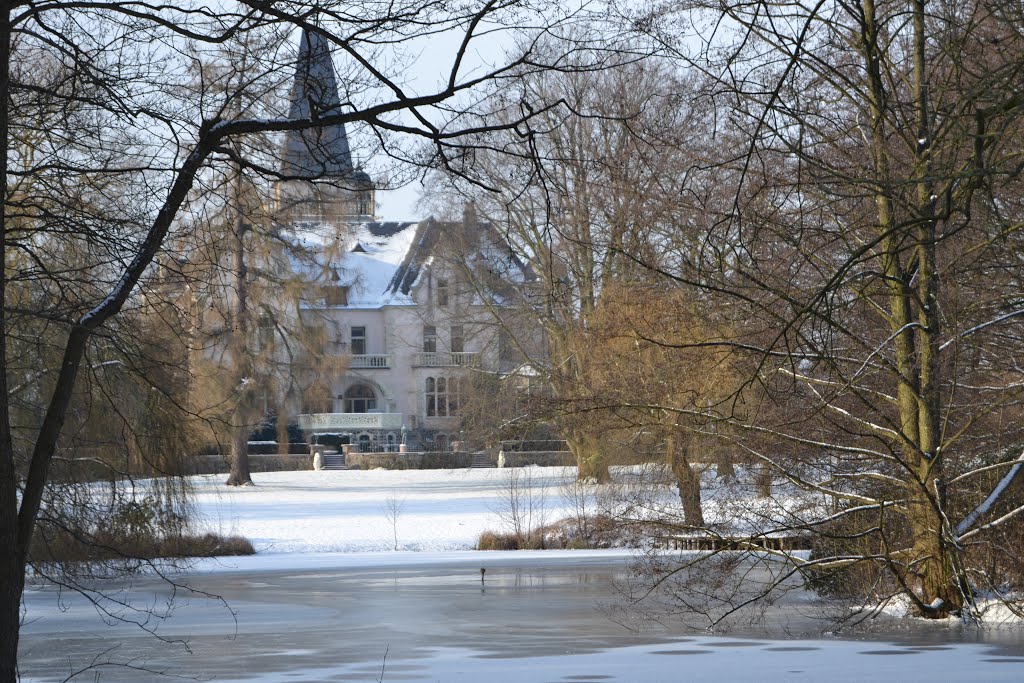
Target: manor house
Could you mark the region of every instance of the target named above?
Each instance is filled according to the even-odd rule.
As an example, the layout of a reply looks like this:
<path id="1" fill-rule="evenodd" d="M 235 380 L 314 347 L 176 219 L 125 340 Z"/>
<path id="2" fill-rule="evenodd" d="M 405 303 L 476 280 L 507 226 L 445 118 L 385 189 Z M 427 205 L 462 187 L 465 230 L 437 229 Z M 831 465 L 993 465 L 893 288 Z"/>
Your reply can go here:
<path id="1" fill-rule="evenodd" d="M 510 248 L 493 227 L 478 220 L 471 204 L 460 221 L 391 222 L 376 220 L 374 181 L 354 164 L 344 124 L 286 133 L 281 158 L 281 177 L 275 188 L 276 219 L 306 255 L 301 265 L 294 266 L 306 273 L 298 311 L 303 327 L 318 330 L 324 339 L 323 353 L 339 359 L 333 368 L 322 362 L 318 381 L 325 391 L 307 391 L 289 411 L 307 439 L 324 434 L 346 435 L 360 450 L 395 450 L 405 441 L 410 449 L 446 450 L 459 440 L 459 409 L 465 400 L 471 372 L 508 373 L 515 368 L 515 357 L 492 313 L 531 277 L 529 268 L 512 255 Z M 333 63 L 326 41 L 308 30 L 302 34 L 297 70 L 291 93 L 291 118 L 329 113 L 341 107 Z"/>

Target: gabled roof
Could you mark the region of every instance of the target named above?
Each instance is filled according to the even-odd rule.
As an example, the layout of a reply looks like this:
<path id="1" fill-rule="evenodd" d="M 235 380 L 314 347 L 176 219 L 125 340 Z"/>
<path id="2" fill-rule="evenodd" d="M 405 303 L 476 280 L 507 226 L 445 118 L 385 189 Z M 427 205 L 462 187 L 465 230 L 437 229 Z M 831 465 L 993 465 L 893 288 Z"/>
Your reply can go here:
<path id="1" fill-rule="evenodd" d="M 468 225 L 464 222 L 440 222 L 431 218 L 419 224 L 409 249 L 388 286 L 388 292 L 393 296 L 408 296 L 420 275 L 437 253 L 439 246 L 452 248 L 445 256 L 464 259 L 465 265 L 471 269 L 482 266 L 492 274 L 511 282 L 520 282 L 533 279 L 532 270 L 516 256 L 506 241 L 489 223 L 477 222 Z"/>
<path id="2" fill-rule="evenodd" d="M 348 308 L 377 308 L 387 305 L 407 305 L 413 303 L 412 292 L 421 275 L 439 254 L 439 249 L 465 242 L 467 227 L 463 222 L 441 222 L 429 219 L 422 222 L 368 222 L 346 224 L 342 232 L 343 243 L 338 241 L 334 227 L 322 224 L 308 231 L 296 230 L 293 234 L 303 250 L 312 256 L 312 262 L 297 266 L 306 271 L 310 280 L 324 284 L 338 284 L 349 287 Z M 473 226 L 472 249 L 465 249 L 463 254 L 456 250 L 443 256 L 464 259 L 469 268 L 486 269 L 488 275 L 498 277 L 506 282 L 522 282 L 533 278 L 530 269 L 514 256 L 507 244 L 489 224 L 479 223 Z M 318 306 L 310 300 L 307 305 Z"/>
<path id="3" fill-rule="evenodd" d="M 391 280 L 388 284 L 386 291 L 392 296 L 399 295 L 408 296 L 414 283 L 418 277 L 421 270 L 431 255 L 440 235 L 439 225 L 434 219 L 430 218 L 418 225 L 410 246 Z"/>
<path id="4" fill-rule="evenodd" d="M 359 308 L 378 308 L 388 303 L 406 303 L 405 299 L 397 300 L 388 290 L 388 285 L 409 249 L 416 233 L 418 224 L 413 222 L 367 222 L 345 224 L 339 240 L 334 226 L 319 224 L 293 229 L 294 241 L 308 257 L 304 262 L 293 262 L 292 268 L 306 272 L 310 282 L 324 284 L 338 284 L 349 287 L 348 306 Z M 314 301 L 308 301 L 307 305 L 318 306 Z"/>

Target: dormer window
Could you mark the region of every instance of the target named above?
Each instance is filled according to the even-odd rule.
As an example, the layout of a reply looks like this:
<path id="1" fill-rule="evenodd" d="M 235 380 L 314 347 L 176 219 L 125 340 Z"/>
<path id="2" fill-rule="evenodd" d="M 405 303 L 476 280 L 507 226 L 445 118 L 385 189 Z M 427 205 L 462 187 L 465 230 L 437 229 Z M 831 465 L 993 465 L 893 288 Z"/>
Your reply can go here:
<path id="1" fill-rule="evenodd" d="M 324 287 L 324 304 L 327 306 L 348 306 L 348 299 L 349 287 L 345 286 L 331 284 Z"/>

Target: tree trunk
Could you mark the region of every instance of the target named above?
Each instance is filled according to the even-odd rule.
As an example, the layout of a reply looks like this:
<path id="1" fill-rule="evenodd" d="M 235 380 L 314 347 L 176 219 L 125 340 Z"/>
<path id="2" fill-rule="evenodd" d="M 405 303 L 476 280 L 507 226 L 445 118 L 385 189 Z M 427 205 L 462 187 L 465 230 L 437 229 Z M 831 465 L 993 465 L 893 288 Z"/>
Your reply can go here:
<path id="1" fill-rule="evenodd" d="M 769 498 L 772 494 L 773 481 L 772 470 L 768 464 L 755 465 L 756 474 L 755 479 L 756 496 L 760 498 Z"/>
<path id="2" fill-rule="evenodd" d="M 278 454 L 288 454 L 289 450 L 290 437 L 288 428 L 289 424 L 289 415 L 285 400 L 281 400 L 276 409 L 276 438 L 278 446 Z"/>
<path id="3" fill-rule="evenodd" d="M 241 204 L 243 198 L 241 173 L 239 172 L 236 181 L 236 214 L 233 229 L 233 276 L 235 292 L 235 299 L 232 311 L 231 358 L 235 370 L 234 387 L 239 394 L 232 422 L 233 433 L 230 454 L 230 473 L 226 484 L 230 486 L 252 485 L 248 456 L 248 404 L 251 390 L 246 386 L 251 383 L 249 358 L 247 348 L 248 326 L 247 269 L 245 258 L 245 236 L 248 226 L 245 222 Z"/>
<path id="4" fill-rule="evenodd" d="M 249 431 L 248 426 L 243 424 L 233 427 L 232 439 L 230 453 L 230 470 L 226 485 L 233 486 L 253 485 L 250 474 L 248 452 L 248 439 Z"/>
<path id="5" fill-rule="evenodd" d="M 14 683 L 16 679 L 16 667 L 20 622 L 20 610 L 25 571 L 24 558 L 18 546 L 17 501 L 17 491 L 10 438 L 5 438 L 0 456 L 0 539 L 0 586 L 0 683 Z M 6 417 L 7 410 L 5 405 L 2 411 Z M 2 436 L 8 437 L 9 431 Z M 4 427 L 8 424 L 5 420 Z"/>
<path id="6" fill-rule="evenodd" d="M 24 586 L 24 576 L 25 568 L 18 552 L 3 552 L 0 561 L 0 622 L 0 683 L 13 683 L 17 682 L 16 667 L 19 636 L 21 598 Z M 0 524 L 0 542 L 8 549 L 14 549 L 12 533 L 16 525 L 4 518 Z"/>
<path id="7" fill-rule="evenodd" d="M 0 272 L 0 396 L 5 397 L 0 402 L 0 641 L 0 683 L 14 683 L 16 679 L 16 667 L 20 622 L 20 609 L 24 580 L 24 559 L 18 549 L 18 491 L 7 397 L 6 354 L 7 331 L 6 310 L 6 268 Z M 0 3 L 0 187 L 7 188 L 8 150 L 8 124 L 10 85 L 9 71 L 11 39 L 10 10 L 9 3 Z M 0 208 L 0 253 L 6 262 L 7 211 L 5 202 Z"/>
<path id="8" fill-rule="evenodd" d="M 684 439 L 672 434 L 667 438 L 666 451 L 666 460 L 673 474 L 683 510 L 683 518 L 686 525 L 692 527 L 705 527 L 701 499 L 701 484 L 699 475 L 688 461 L 688 448 Z"/>
<path id="9" fill-rule="evenodd" d="M 966 586 L 962 587 L 956 569 L 956 549 L 950 546 L 943 531 L 944 519 L 935 501 L 940 500 L 940 492 L 936 491 L 934 483 L 938 478 L 928 477 L 932 484 L 914 486 L 908 497 L 910 501 L 908 514 L 911 530 L 912 546 L 907 563 L 907 581 L 911 590 L 920 601 L 919 611 L 923 617 L 944 618 L 963 609 Z M 922 468 L 926 475 L 936 474 L 935 469 L 942 464 L 930 463 L 930 467 Z"/>
<path id="10" fill-rule="evenodd" d="M 940 330 L 935 243 L 936 222 L 930 177 L 931 139 L 925 66 L 925 2 L 913 3 L 913 100 L 917 130 L 916 164 L 910 180 L 915 184 L 918 214 L 912 221 L 898 222 L 895 204 L 881 183 L 875 190 L 883 271 L 889 291 L 887 318 L 893 337 L 892 345 L 896 369 L 896 403 L 899 419 L 900 457 L 907 470 L 907 508 L 911 545 L 899 578 L 905 581 L 923 617 L 941 618 L 963 607 L 963 593 L 956 569 L 956 550 L 947 543 L 944 528 L 945 497 L 940 439 L 941 404 L 938 359 Z M 876 176 L 884 181 L 892 179 L 886 123 L 890 105 L 880 68 L 879 27 L 873 0 L 865 0 L 862 51 L 868 74 L 868 96 L 871 118 L 871 150 Z"/>
<path id="11" fill-rule="evenodd" d="M 968 580 L 957 572 L 957 550 L 948 543 L 945 528 L 946 497 L 943 456 L 941 446 L 942 401 L 940 393 L 940 345 L 941 325 L 938 295 L 940 282 L 938 272 L 936 246 L 937 238 L 936 199 L 932 173 L 932 135 L 926 63 L 925 2 L 921 0 L 914 3 L 914 94 L 918 140 L 914 178 L 917 188 L 918 220 L 916 230 L 917 246 L 916 281 L 920 338 L 917 361 L 919 394 L 918 416 L 919 452 L 924 456 L 918 463 L 918 480 L 924 483 L 918 495 L 924 501 L 913 510 L 915 533 L 912 570 L 917 574 L 923 601 L 930 605 L 941 599 L 942 604 L 925 611 L 926 615 L 940 618 L 962 609 Z"/>
<path id="12" fill-rule="evenodd" d="M 735 480 L 736 476 L 735 466 L 732 456 L 724 450 L 720 448 L 715 461 L 716 477 L 730 482 Z"/>
<path id="13" fill-rule="evenodd" d="M 589 436 L 574 436 L 566 440 L 569 448 L 576 458 L 579 480 L 592 480 L 598 483 L 607 483 L 611 479 L 607 460 L 602 451 L 600 439 Z"/>

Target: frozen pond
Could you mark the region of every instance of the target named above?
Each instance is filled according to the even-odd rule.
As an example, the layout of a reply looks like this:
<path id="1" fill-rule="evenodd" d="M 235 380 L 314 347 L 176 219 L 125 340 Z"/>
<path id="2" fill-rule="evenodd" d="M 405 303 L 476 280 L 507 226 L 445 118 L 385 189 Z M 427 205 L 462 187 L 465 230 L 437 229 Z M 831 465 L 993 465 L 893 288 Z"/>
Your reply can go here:
<path id="1" fill-rule="evenodd" d="M 257 559 L 182 579 L 192 587 L 224 599 L 178 593 L 169 615 L 146 623 L 165 643 L 133 626 L 100 621 L 95 608 L 80 596 L 39 588 L 28 593 L 20 662 L 26 681 L 62 680 L 74 671 L 100 665 L 79 680 L 131 681 L 160 679 L 154 672 L 216 680 L 291 681 L 564 681 L 672 681 L 714 678 L 718 680 L 827 680 L 1018 681 L 1024 679 L 1024 631 L 1009 629 L 962 632 L 959 627 L 902 628 L 883 639 L 784 639 L 750 631 L 720 636 L 687 633 L 664 624 L 634 620 L 630 629 L 612 621 L 601 607 L 614 601 L 613 576 L 623 574 L 626 559 L 610 554 L 461 553 L 417 554 L 415 562 L 402 561 L 403 553 L 306 556 L 294 562 L 282 557 L 262 565 Z M 156 579 L 143 579 L 119 598 L 138 608 L 165 607 L 171 590 Z M 806 605 L 788 604 L 775 611 L 775 626 L 807 631 Z M 129 663 L 132 668 L 105 666 L 107 662 Z M 488 568 L 483 585 L 480 567 Z"/>

